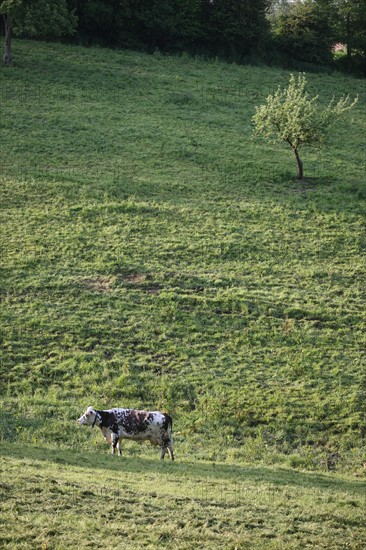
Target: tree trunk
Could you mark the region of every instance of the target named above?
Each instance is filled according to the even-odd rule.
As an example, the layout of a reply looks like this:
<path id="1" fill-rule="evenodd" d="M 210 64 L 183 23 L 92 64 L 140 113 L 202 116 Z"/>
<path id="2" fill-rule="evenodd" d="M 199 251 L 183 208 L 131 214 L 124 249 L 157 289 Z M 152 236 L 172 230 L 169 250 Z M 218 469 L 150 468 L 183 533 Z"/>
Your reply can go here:
<path id="1" fill-rule="evenodd" d="M 3 16 L 5 27 L 5 33 L 4 52 L 3 61 L 5 65 L 9 66 L 11 63 L 12 57 L 11 52 L 12 30 L 12 23 L 11 19 L 7 14 L 3 14 Z"/>
<path id="2" fill-rule="evenodd" d="M 351 31 L 350 18 L 350 14 L 351 13 L 347 12 L 346 19 L 346 39 L 347 43 L 346 48 L 346 65 L 347 69 L 350 73 L 351 70 L 352 62 L 352 40 Z"/>
<path id="3" fill-rule="evenodd" d="M 302 180 L 303 178 L 303 163 L 299 156 L 297 148 L 293 148 L 293 151 L 295 155 L 297 163 L 298 169 L 298 174 L 297 179 Z"/>

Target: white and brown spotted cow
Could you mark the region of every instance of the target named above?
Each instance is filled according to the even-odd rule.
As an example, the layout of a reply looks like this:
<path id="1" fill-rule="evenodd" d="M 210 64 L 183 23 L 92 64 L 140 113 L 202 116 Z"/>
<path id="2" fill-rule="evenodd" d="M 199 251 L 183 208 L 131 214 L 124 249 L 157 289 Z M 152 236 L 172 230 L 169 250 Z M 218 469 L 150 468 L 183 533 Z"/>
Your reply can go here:
<path id="1" fill-rule="evenodd" d="M 161 445 L 161 459 L 164 459 L 167 448 L 171 459 L 174 461 L 172 431 L 172 420 L 169 414 L 156 411 L 152 412 L 140 410 L 117 408 L 106 410 L 97 410 L 89 406 L 84 414 L 77 420 L 78 424 L 83 425 L 98 426 L 107 442 L 111 444 L 112 454 L 115 454 L 116 447 L 120 456 L 121 454 L 121 439 L 130 439 L 136 441 L 142 441 L 149 440 L 153 446 Z"/>

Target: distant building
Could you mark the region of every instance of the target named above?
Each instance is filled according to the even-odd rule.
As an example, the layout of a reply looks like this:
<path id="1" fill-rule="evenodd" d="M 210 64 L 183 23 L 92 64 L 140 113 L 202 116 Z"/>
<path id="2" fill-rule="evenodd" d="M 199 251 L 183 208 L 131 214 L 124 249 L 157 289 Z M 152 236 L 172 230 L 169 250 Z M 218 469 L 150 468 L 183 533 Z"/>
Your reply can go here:
<path id="1" fill-rule="evenodd" d="M 345 44 L 339 43 L 337 43 L 333 45 L 332 50 L 335 52 L 342 52 L 346 53 L 347 49 L 347 46 Z"/>

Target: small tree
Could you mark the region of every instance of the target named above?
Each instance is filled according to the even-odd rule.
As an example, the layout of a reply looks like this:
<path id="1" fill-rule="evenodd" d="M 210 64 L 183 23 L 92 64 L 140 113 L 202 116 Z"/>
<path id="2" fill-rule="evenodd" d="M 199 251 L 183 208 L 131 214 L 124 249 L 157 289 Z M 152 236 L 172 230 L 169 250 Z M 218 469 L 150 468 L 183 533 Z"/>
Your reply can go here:
<path id="1" fill-rule="evenodd" d="M 253 118 L 256 135 L 261 134 L 268 139 L 273 139 L 277 142 L 287 142 L 296 157 L 298 172 L 298 179 L 303 179 L 303 163 L 299 155 L 299 148 L 305 145 L 319 147 L 324 142 L 330 127 L 341 115 L 345 111 L 353 107 L 359 99 L 357 98 L 351 103 L 349 96 L 343 97 L 335 104 L 334 98 L 325 108 L 317 105 L 318 95 L 311 99 L 305 90 L 306 79 L 304 74 L 300 74 L 297 79 L 291 75 L 288 87 L 282 91 L 279 87 L 275 94 L 267 97 L 266 104 L 256 107 L 256 112 Z"/>

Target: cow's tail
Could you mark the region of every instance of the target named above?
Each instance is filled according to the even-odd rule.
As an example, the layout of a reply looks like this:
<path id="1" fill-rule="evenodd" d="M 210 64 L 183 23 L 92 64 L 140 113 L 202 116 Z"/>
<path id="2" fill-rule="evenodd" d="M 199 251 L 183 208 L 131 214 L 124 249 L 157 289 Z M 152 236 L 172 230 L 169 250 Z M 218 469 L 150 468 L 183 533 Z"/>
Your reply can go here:
<path id="1" fill-rule="evenodd" d="M 172 417 L 167 413 L 164 413 L 165 420 L 166 424 L 166 429 L 171 433 L 172 433 L 173 425 Z"/>
<path id="2" fill-rule="evenodd" d="M 172 418 L 168 413 L 164 413 L 165 421 L 165 428 L 171 442 L 173 442 L 173 436 L 172 438 L 173 428 L 173 422 Z"/>

